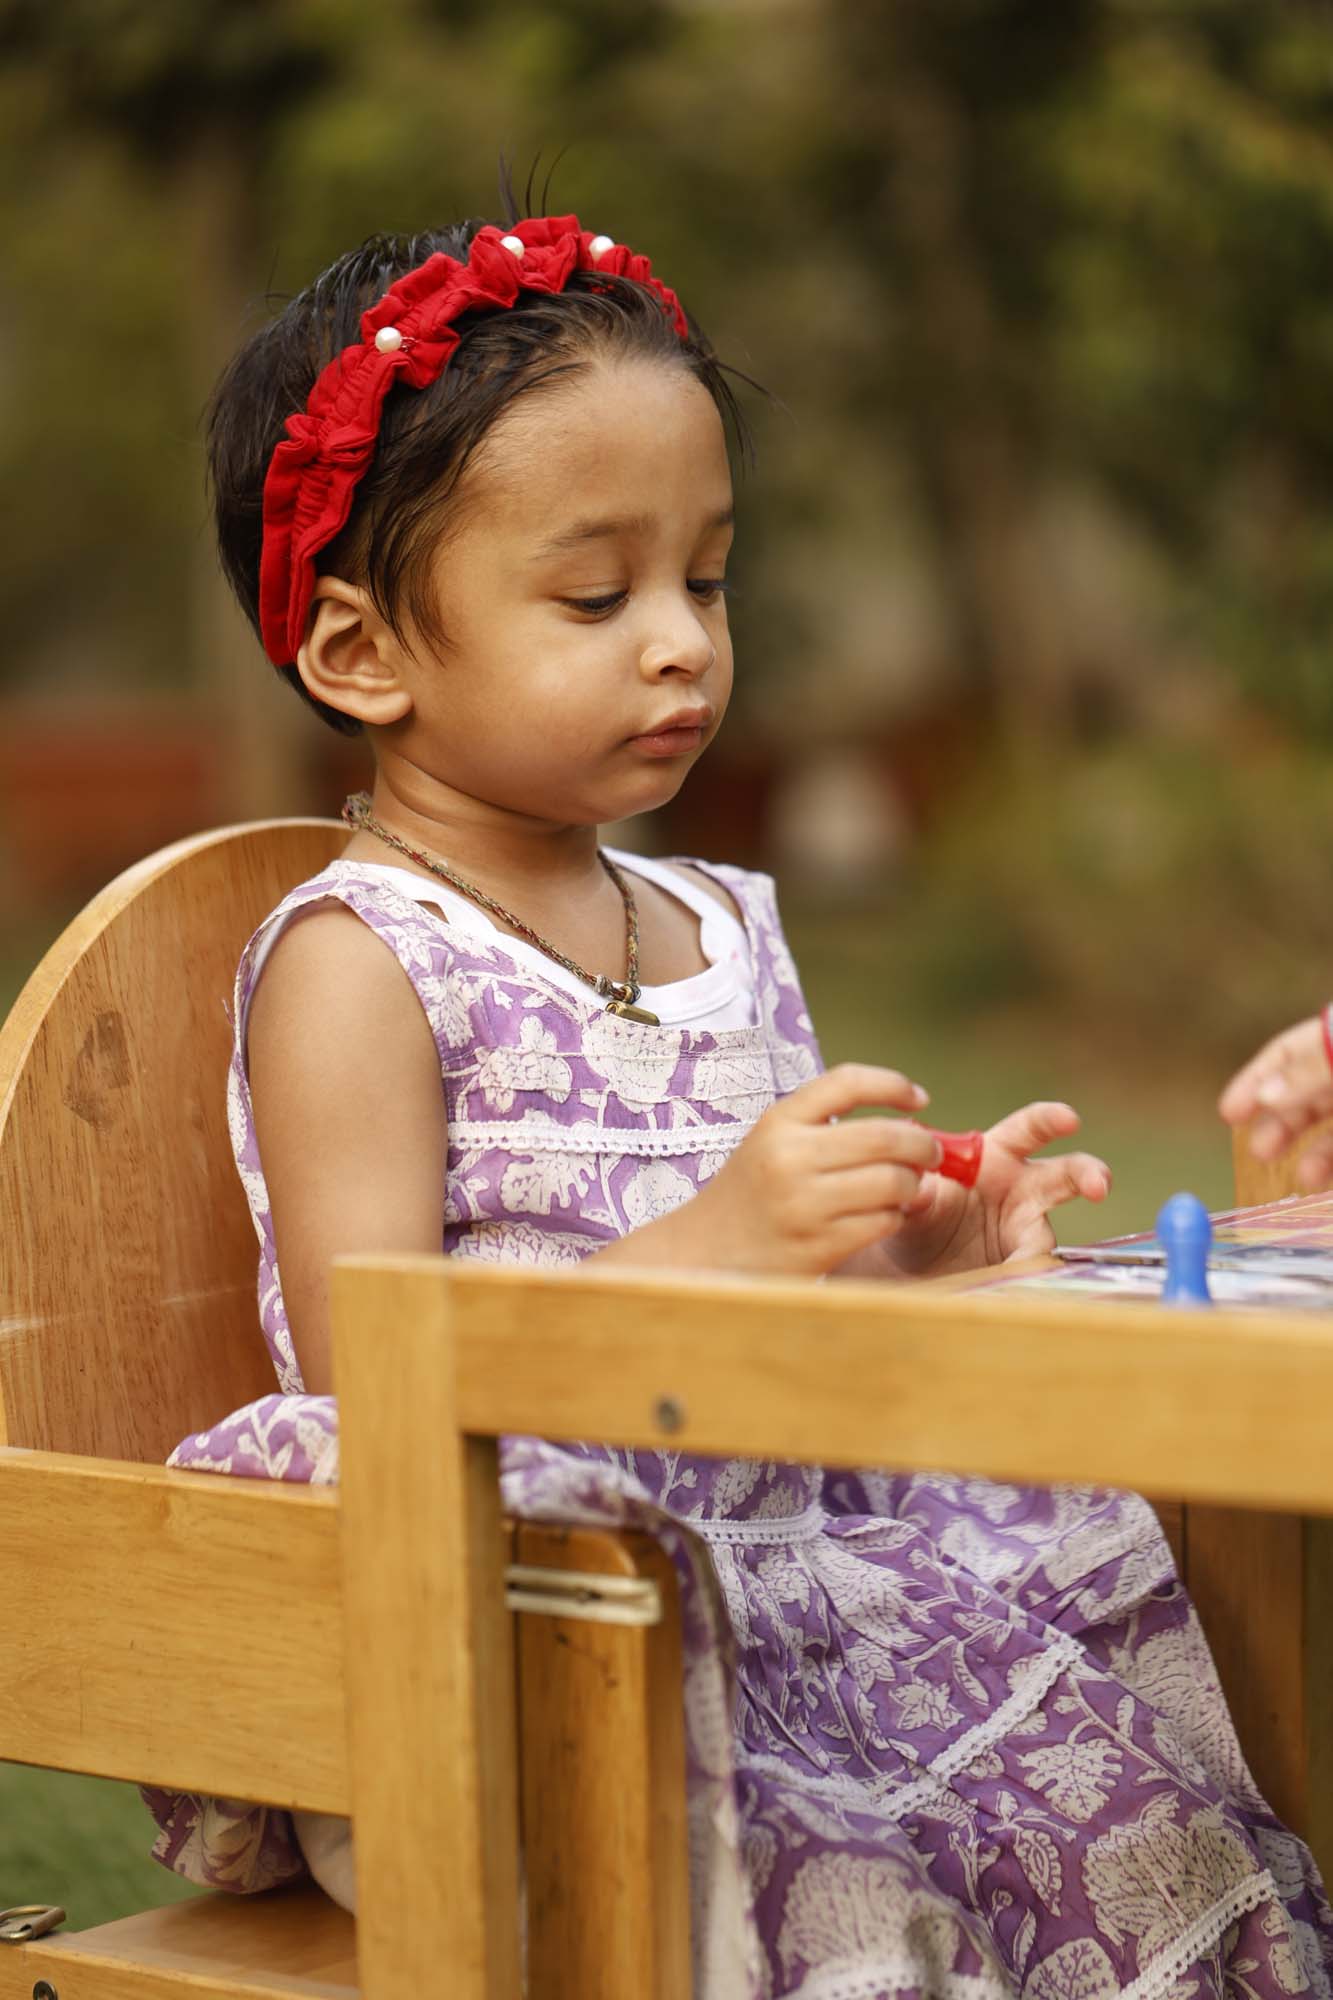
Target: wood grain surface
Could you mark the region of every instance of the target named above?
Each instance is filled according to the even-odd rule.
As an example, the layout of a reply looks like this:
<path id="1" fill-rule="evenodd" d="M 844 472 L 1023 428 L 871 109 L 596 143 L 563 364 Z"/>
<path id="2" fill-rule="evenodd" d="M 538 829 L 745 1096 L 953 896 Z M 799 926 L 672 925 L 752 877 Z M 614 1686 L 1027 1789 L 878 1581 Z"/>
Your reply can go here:
<path id="1" fill-rule="evenodd" d="M 520 1523 L 515 1534 L 519 1562 L 656 1580 L 665 1611 L 662 1623 L 641 1628 L 538 1615 L 518 1620 L 522 1814 L 525 1837 L 529 1990 L 535 1995 L 570 1994 L 586 2000 L 688 2000 L 691 1989 L 683 1688 L 678 1592 L 673 1564 L 649 1537 Z M 581 1895 L 570 1871 L 572 1856 L 598 1890 Z"/>
<path id="2" fill-rule="evenodd" d="M 220 830 L 177 843 L 117 878 L 88 905 L 37 966 L 0 1033 L 0 1442 L 160 1463 L 184 1436 L 273 1388 L 272 1365 L 258 1330 L 255 1299 L 256 1239 L 227 1136 L 225 1086 L 233 1036 L 228 1015 L 237 963 L 247 938 L 286 891 L 326 864 L 347 840 L 338 822 L 293 820 Z"/>

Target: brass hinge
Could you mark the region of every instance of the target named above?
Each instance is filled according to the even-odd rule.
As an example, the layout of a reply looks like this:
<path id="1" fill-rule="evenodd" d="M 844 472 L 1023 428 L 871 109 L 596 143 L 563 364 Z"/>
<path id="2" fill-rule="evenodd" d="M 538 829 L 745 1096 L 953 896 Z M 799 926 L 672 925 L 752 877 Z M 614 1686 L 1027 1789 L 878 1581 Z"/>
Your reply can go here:
<path id="1" fill-rule="evenodd" d="M 630 1626 L 648 1626 L 662 1622 L 661 1592 L 654 1580 L 523 1565 L 508 1565 L 505 1572 L 507 1609 L 518 1611 Z"/>
<path id="2" fill-rule="evenodd" d="M 28 1905 L 13 1907 L 0 1912 L 0 1942 L 13 1943 L 24 1943 L 47 1934 L 66 1921 L 66 1911 L 60 1906 Z"/>

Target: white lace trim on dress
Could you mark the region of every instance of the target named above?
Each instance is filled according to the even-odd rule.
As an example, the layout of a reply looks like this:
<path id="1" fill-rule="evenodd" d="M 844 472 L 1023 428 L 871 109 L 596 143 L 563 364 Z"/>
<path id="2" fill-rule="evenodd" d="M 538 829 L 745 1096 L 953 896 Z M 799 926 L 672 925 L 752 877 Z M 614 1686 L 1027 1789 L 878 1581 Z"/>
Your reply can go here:
<path id="1" fill-rule="evenodd" d="M 898 1818 L 928 1803 L 954 1775 L 965 1768 L 1035 1708 L 1061 1674 L 1084 1660 L 1083 1648 L 1076 1640 L 1062 1635 L 993 1714 L 971 1728 L 924 1768 L 924 1775 L 910 1784 L 880 1793 L 863 1779 L 852 1779 L 841 1773 L 798 1773 L 778 1758 L 749 1752 L 743 1764 L 792 1785 L 794 1789 L 825 1796 L 846 1812 Z"/>
<path id="2" fill-rule="evenodd" d="M 603 1127 L 586 1122 L 560 1127 L 548 1123 L 534 1124 L 524 1119 L 498 1119 L 451 1121 L 449 1127 L 450 1144 L 461 1149 L 498 1147 L 518 1153 L 554 1152 L 571 1154 L 662 1157 L 734 1149 L 755 1128 L 755 1119 L 726 1124 L 705 1124 L 668 1130 Z"/>
<path id="3" fill-rule="evenodd" d="M 735 1519 L 715 1519 L 678 1516 L 683 1524 L 709 1541 L 735 1545 L 784 1545 L 800 1540 L 814 1539 L 821 1535 L 830 1517 L 817 1502 L 799 1514 L 773 1518 Z"/>
<path id="4" fill-rule="evenodd" d="M 1262 1870 L 1238 1883 L 1197 1919 L 1176 1942 L 1159 1953 L 1130 1985 L 1122 1989 L 1120 2000 L 1159 2000 L 1204 1952 L 1211 1948 L 1231 1925 L 1267 1900 L 1279 1901 L 1275 1882 L 1268 1870 Z"/>
<path id="5" fill-rule="evenodd" d="M 1117 1990 L 1118 2000 L 1161 2000 L 1203 1953 L 1210 1949 L 1232 1924 L 1270 1898 L 1277 1901 L 1276 1885 L 1268 1871 L 1263 1871 L 1234 1886 L 1180 1936 L 1178 1940 L 1155 1957 L 1134 1982 Z M 815 1970 L 786 2000 L 879 2000 L 884 1991 L 919 1990 L 923 1981 L 921 1962 L 898 1957 L 881 1959 L 850 1974 L 840 1973 L 836 1966 Z M 931 1988 L 945 2000 L 976 2000 L 979 1995 L 995 1991 L 995 1982 L 984 1974 L 931 1973 Z"/>

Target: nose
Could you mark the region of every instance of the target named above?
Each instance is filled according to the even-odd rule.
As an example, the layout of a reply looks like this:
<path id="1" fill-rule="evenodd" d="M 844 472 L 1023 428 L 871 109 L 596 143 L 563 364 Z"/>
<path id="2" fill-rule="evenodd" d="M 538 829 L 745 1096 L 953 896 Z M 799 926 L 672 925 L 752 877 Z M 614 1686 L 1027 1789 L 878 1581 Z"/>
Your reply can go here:
<path id="1" fill-rule="evenodd" d="M 717 660 L 716 644 L 696 606 L 688 601 L 673 606 L 654 622 L 654 633 L 641 653 L 641 668 L 645 677 L 655 678 L 674 669 L 695 678 L 705 674 Z"/>

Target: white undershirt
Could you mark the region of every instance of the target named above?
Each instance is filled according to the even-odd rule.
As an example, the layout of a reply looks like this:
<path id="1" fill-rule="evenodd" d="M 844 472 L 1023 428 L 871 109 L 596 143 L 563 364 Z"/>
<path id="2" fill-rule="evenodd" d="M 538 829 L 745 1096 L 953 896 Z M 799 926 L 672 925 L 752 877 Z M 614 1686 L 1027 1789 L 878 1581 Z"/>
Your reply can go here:
<path id="1" fill-rule="evenodd" d="M 626 872 L 648 878 L 700 917 L 700 945 L 708 964 L 704 971 L 663 985 L 642 985 L 640 1003 L 665 1025 L 716 1030 L 755 1025 L 754 976 L 746 928 L 701 885 L 697 887 L 673 869 L 641 855 L 607 847 L 603 851 Z M 595 998 L 588 983 L 527 941 L 500 930 L 483 909 L 445 883 L 387 863 L 339 860 L 330 869 L 383 878 L 437 918 L 442 907 L 449 929 L 497 946 L 521 965 L 585 1001 Z M 254 979 L 282 928 L 277 925 L 256 949 Z M 621 977 L 624 966 L 617 966 L 609 976 Z"/>

